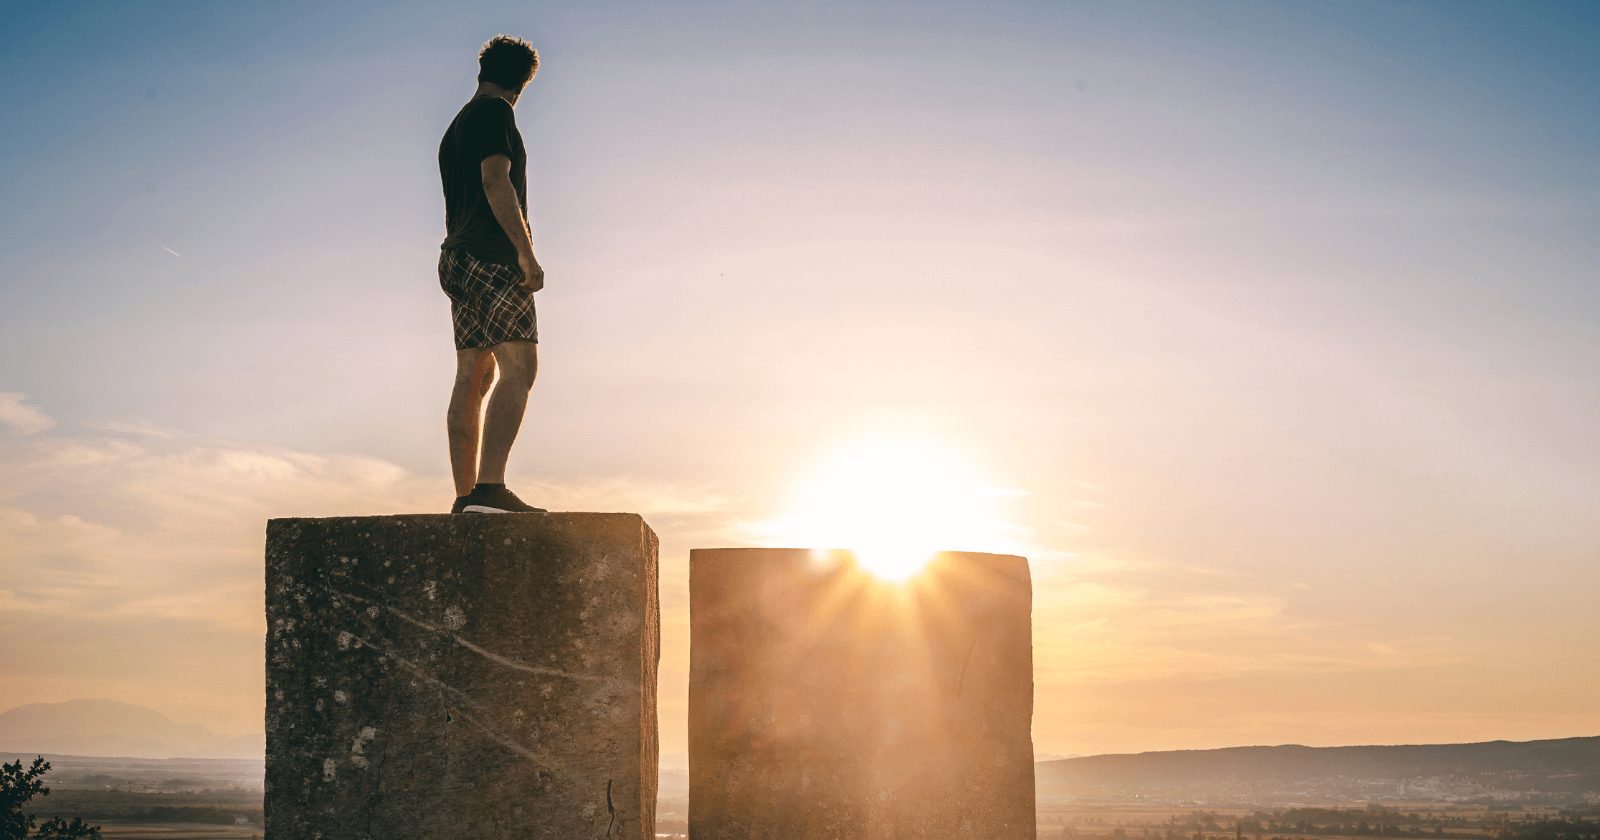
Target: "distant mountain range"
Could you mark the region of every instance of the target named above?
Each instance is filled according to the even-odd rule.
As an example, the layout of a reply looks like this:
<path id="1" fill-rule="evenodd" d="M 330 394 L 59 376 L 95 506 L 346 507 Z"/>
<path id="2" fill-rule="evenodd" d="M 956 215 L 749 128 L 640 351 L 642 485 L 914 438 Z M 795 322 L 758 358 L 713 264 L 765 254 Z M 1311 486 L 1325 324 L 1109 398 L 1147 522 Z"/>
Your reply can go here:
<path id="1" fill-rule="evenodd" d="M 86 756 L 116 756 L 159 759 L 170 758 L 238 758 L 259 759 L 264 753 L 264 735 L 242 736 L 219 735 L 197 724 L 179 724 L 152 708 L 111 700 L 79 698 L 63 702 L 23 704 L 0 713 L 0 753 L 68 754 Z"/>
<path id="2" fill-rule="evenodd" d="M 1365 802 L 1564 803 L 1600 803 L 1600 736 L 1521 742 L 1498 741 L 1463 744 L 1331 747 L 1265 746 L 1093 756 L 1037 763 L 1036 788 L 1040 800 L 1146 801 L 1184 803 L 1279 805 Z"/>
<path id="3" fill-rule="evenodd" d="M 1036 789 L 1039 802 L 1084 801 L 1276 806 L 1365 803 L 1446 802 L 1497 804 L 1600 804 L 1600 736 L 1521 742 L 1498 741 L 1463 744 L 1335 747 L 1263 746 L 1088 756 L 1039 761 L 1036 765 Z M 64 702 L 25 704 L 0 713 L 0 756 L 82 757 L 85 772 L 106 762 L 92 757 L 117 756 L 134 759 L 241 759 L 224 770 L 220 765 L 198 775 L 226 777 L 229 785 L 258 774 L 264 750 L 264 736 L 222 736 L 195 724 L 179 724 L 152 708 L 105 699 L 75 699 Z M 660 794 L 665 798 L 687 796 L 686 756 L 664 756 Z M 135 765 L 117 765 L 116 774 L 133 775 Z"/>

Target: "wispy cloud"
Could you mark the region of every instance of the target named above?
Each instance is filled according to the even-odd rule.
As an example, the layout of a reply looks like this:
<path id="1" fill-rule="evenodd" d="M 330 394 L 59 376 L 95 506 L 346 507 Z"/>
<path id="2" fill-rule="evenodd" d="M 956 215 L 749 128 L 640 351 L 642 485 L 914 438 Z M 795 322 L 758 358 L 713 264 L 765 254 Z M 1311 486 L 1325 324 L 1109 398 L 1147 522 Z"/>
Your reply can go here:
<path id="1" fill-rule="evenodd" d="M 173 438 L 180 434 L 180 430 L 155 425 L 143 420 L 111 420 L 109 421 L 92 421 L 81 424 L 83 428 L 93 430 L 137 437 L 145 437 L 167 439 Z"/>
<path id="2" fill-rule="evenodd" d="M 144 440 L 40 438 L 0 464 L 28 491 L 29 509 L 0 508 L 0 542 L 9 548 L 0 559 L 0 575 L 12 597 L 39 610 L 95 610 L 103 614 L 147 614 L 214 622 L 240 630 L 259 628 L 261 529 L 268 518 L 291 516 L 375 515 L 399 512 L 439 512 L 449 489 L 437 476 L 422 476 L 382 459 L 346 454 L 320 454 L 232 443 L 199 443 L 171 436 Z M 721 504 L 716 497 L 687 487 L 617 476 L 575 476 L 518 488 L 556 509 L 631 510 L 714 524 Z"/>
<path id="3" fill-rule="evenodd" d="M 261 569 L 265 520 L 276 517 L 443 512 L 451 494 L 447 476 L 420 474 L 385 460 L 356 454 L 320 453 L 213 440 L 137 422 L 74 422 L 78 435 L 40 434 L 0 442 L 0 474 L 7 476 L 0 500 L 0 602 L 0 709 L 17 703 L 98 694 L 149 704 L 227 730 L 259 728 L 260 637 L 264 630 Z M 633 476 L 570 475 L 518 486 L 519 492 L 557 510 L 638 510 L 671 541 L 712 538 L 722 527 L 726 500 L 710 489 Z M 30 432 L 49 426 L 18 394 L 2 401 Z M 151 650 L 147 671 L 130 671 L 114 660 L 129 650 Z M 217 669 L 246 675 L 196 693 Z M 45 632 L 70 625 L 70 633 Z"/>
<path id="4" fill-rule="evenodd" d="M 1036 673 L 1041 684 L 1083 686 L 1091 684 L 1134 683 L 1180 679 L 1214 679 L 1245 674 L 1355 672 L 1447 664 L 1461 661 L 1462 655 L 1449 640 L 1438 636 L 1400 635 L 1373 641 L 1358 630 L 1311 617 L 1295 609 L 1294 594 L 1304 590 L 1294 584 L 1201 565 L 1145 562 L 1096 563 L 1036 582 L 1035 623 L 1050 632 L 1036 632 Z"/>
<path id="5" fill-rule="evenodd" d="M 31 435 L 54 427 L 57 423 L 37 407 L 26 404 L 26 395 L 14 392 L 0 392 L 0 425 L 4 425 L 24 435 Z"/>

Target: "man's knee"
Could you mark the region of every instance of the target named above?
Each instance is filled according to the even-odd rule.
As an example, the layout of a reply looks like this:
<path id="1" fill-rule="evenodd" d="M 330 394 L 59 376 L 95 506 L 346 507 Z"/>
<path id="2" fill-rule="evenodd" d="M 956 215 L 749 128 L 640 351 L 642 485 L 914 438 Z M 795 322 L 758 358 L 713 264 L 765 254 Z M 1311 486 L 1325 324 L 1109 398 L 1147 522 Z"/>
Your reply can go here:
<path id="1" fill-rule="evenodd" d="M 532 386 L 538 367 L 537 346 L 534 342 L 520 341 L 508 341 L 495 346 L 495 360 L 499 369 L 502 384 L 506 386 L 528 388 Z"/>
<path id="2" fill-rule="evenodd" d="M 458 385 L 476 384 L 480 379 L 486 366 L 491 372 L 494 365 L 494 357 L 488 348 L 468 348 L 457 351 L 457 362 L 455 380 Z"/>
<path id="3" fill-rule="evenodd" d="M 496 388 L 520 388 L 524 390 L 531 389 L 537 373 L 536 366 L 528 366 L 528 367 L 512 369 L 502 368 L 501 376 Z"/>

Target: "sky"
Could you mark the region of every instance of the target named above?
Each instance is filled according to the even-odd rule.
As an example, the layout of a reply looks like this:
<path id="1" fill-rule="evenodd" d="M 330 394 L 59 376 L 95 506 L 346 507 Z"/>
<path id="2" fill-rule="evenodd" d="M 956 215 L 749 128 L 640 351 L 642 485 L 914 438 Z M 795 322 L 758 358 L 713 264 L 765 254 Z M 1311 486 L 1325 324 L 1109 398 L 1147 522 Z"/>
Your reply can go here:
<path id="1" fill-rule="evenodd" d="M 1055 755 L 1258 744 L 1420 743 L 1600 735 L 1600 235 L 1600 6 L 1590 3 L 470 3 L 0 3 L 0 549 L 0 706 L 110 696 L 233 735 L 263 730 L 262 556 L 266 518 L 446 511 L 452 498 L 443 422 L 454 357 L 436 265 L 444 215 L 435 156 L 441 132 L 474 89 L 476 48 L 499 31 L 531 39 L 543 64 L 515 111 L 528 151 L 528 212 L 548 281 L 538 296 L 542 366 L 507 482 L 546 508 L 639 511 L 661 536 L 661 751 L 681 755 L 686 743 L 689 549 L 763 543 L 819 474 L 871 447 L 919 446 L 955 463 L 988 528 L 955 549 L 1024 552 L 1034 575 L 1035 751 Z"/>

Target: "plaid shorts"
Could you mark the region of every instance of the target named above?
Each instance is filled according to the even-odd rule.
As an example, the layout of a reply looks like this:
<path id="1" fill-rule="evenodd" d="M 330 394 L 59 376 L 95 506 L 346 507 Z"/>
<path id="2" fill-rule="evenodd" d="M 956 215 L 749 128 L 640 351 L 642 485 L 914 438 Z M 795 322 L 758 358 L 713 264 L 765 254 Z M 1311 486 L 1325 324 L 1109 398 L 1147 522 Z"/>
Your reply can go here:
<path id="1" fill-rule="evenodd" d="M 523 339 L 538 342 L 533 293 L 520 285 L 523 274 L 517 265 L 483 261 L 460 249 L 442 249 L 438 265 L 440 285 L 451 301 L 454 341 L 457 349 L 488 347 L 506 340 Z"/>

